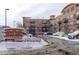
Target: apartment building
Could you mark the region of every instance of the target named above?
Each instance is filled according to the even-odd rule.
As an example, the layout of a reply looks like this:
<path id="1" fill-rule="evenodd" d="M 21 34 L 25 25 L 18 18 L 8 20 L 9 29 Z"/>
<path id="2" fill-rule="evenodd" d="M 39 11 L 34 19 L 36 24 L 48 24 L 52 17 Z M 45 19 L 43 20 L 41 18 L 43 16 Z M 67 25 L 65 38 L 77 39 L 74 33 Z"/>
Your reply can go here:
<path id="1" fill-rule="evenodd" d="M 77 3 L 73 3 L 69 4 L 63 8 L 60 15 L 55 18 L 58 20 L 59 20 L 59 31 L 69 32 L 73 32 L 74 31 L 79 30 L 79 4 Z"/>
<path id="2" fill-rule="evenodd" d="M 23 27 L 24 27 L 26 32 L 29 33 L 33 34 L 34 35 L 35 35 L 40 32 L 50 32 L 51 30 L 50 23 L 49 19 L 33 19 L 30 17 L 23 17 Z"/>

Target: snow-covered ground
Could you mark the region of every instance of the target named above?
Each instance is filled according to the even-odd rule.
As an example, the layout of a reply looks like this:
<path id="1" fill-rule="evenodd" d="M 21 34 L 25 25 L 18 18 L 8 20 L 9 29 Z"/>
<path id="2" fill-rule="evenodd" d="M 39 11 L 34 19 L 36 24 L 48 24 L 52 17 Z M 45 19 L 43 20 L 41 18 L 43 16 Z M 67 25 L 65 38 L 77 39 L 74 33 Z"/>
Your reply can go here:
<path id="1" fill-rule="evenodd" d="M 48 44 L 48 43 L 43 40 L 43 39 L 40 39 L 41 41 L 40 42 L 33 42 L 31 41 L 31 42 L 0 42 L 0 50 L 21 50 L 22 49 L 22 50 L 32 50 L 32 49 L 38 49 L 38 48 L 41 48 Z M 39 40 L 39 39 L 38 39 Z"/>
<path id="2" fill-rule="evenodd" d="M 44 39 L 34 37 L 30 37 L 24 36 L 23 38 L 24 42 L 0 42 L 0 51 L 5 50 L 30 50 L 35 49 L 42 48 L 46 45 L 48 45 L 48 43 L 43 40 Z M 79 42 L 79 40 L 77 39 L 69 39 L 66 37 L 53 36 L 49 36 L 53 38 L 53 39 L 57 39 L 61 40 L 62 38 L 62 40 L 73 41 Z"/>

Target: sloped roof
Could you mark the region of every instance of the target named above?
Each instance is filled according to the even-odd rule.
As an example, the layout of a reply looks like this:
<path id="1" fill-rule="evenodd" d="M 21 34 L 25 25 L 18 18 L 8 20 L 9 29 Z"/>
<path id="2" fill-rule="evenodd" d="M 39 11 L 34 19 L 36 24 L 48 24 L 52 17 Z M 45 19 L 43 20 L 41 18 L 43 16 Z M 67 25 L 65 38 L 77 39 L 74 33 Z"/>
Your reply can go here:
<path id="1" fill-rule="evenodd" d="M 63 8 L 63 11 L 62 9 L 61 14 L 64 10 L 65 9 L 68 7 L 72 5 L 75 5 L 79 6 L 79 3 L 71 3 L 69 4 Z"/>

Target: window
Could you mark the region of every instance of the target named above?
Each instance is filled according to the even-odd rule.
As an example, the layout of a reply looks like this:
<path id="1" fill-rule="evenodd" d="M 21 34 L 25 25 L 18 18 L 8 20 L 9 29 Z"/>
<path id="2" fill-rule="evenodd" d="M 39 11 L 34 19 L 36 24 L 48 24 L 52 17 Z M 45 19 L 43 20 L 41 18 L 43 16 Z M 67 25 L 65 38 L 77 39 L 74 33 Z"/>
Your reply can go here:
<path id="1" fill-rule="evenodd" d="M 79 4 L 76 4 L 77 8 L 79 5 Z"/>
<path id="2" fill-rule="evenodd" d="M 62 23 L 59 21 L 59 23 L 58 21 L 59 27 Z"/>
<path id="3" fill-rule="evenodd" d="M 48 31 L 48 27 L 42 27 L 42 32 L 47 32 Z"/>
<path id="4" fill-rule="evenodd" d="M 34 21 L 30 21 L 30 23 L 34 24 L 36 22 Z"/>
<path id="5" fill-rule="evenodd" d="M 45 19 L 42 23 L 42 24 L 46 24 L 47 22 Z"/>
<path id="6" fill-rule="evenodd" d="M 77 11 L 77 13 L 73 15 L 73 18 L 79 20 L 79 13 Z"/>
<path id="7" fill-rule="evenodd" d="M 69 13 L 69 9 L 67 9 L 67 13 Z"/>
<path id="8" fill-rule="evenodd" d="M 68 18 L 64 18 L 64 23 L 68 23 Z"/>
<path id="9" fill-rule="evenodd" d="M 71 7 L 71 11 L 75 10 L 74 9 L 74 7 Z"/>
<path id="10" fill-rule="evenodd" d="M 77 14 L 76 19 L 79 20 L 79 14 Z"/>
<path id="11" fill-rule="evenodd" d="M 77 28 L 79 29 L 79 24 L 77 24 Z"/>

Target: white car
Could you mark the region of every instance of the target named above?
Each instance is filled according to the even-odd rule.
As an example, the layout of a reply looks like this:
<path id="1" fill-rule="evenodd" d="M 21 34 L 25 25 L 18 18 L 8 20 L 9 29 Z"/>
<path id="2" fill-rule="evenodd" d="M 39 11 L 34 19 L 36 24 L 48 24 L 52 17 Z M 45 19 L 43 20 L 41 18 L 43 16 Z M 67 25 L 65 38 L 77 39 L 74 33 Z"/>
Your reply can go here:
<path id="1" fill-rule="evenodd" d="M 71 39 L 79 39 L 79 31 L 75 31 L 75 32 L 68 34 L 68 38 Z"/>
<path id="2" fill-rule="evenodd" d="M 63 37 L 64 36 L 64 32 L 57 32 L 52 34 L 54 35 L 52 36 L 58 36 Z"/>

